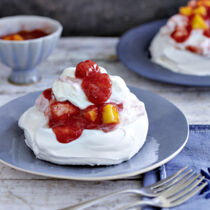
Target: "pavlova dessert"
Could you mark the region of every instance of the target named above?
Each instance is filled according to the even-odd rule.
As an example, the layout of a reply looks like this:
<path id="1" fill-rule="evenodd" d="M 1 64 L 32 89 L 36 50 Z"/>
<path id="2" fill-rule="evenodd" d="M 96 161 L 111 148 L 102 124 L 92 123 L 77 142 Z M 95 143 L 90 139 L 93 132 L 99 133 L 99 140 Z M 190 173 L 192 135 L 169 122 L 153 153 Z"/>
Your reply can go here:
<path id="1" fill-rule="evenodd" d="M 34 106 L 28 109 L 19 119 L 19 126 L 24 130 L 25 140 L 26 144 L 32 149 L 37 158 L 59 164 L 80 165 L 107 165 L 118 164 L 129 159 L 137 153 L 144 143 L 146 139 L 148 128 L 148 120 L 145 108 L 144 103 L 138 100 L 136 96 L 132 94 L 121 77 L 109 75 L 104 68 L 100 67 L 93 61 L 88 60 L 77 65 L 78 66 L 65 69 L 61 75 L 54 83 L 52 88 L 44 90 L 37 99 Z"/>
<path id="2" fill-rule="evenodd" d="M 180 8 L 179 13 L 171 17 L 167 22 L 160 30 L 154 38 L 151 44 L 150 49 L 151 57 L 152 61 L 164 67 L 175 72 L 186 74 L 201 75 L 210 75 L 210 0 L 199 0 L 197 1 L 193 0 L 189 1 L 188 5 Z"/>

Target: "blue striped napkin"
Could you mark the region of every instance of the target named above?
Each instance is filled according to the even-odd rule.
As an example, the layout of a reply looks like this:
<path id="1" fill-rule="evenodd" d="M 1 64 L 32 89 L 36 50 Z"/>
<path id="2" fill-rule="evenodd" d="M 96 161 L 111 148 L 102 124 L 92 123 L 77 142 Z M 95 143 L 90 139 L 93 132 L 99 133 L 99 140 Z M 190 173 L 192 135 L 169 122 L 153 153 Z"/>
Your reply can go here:
<path id="1" fill-rule="evenodd" d="M 201 192 L 190 199 L 183 204 L 177 207 L 171 208 L 178 210 L 205 210 L 210 209 L 210 150 L 210 125 L 190 125 L 190 133 L 188 142 L 182 151 L 173 159 L 166 164 L 155 170 L 149 172 L 144 175 L 143 186 L 147 186 L 174 173 L 185 166 L 188 166 L 194 170 L 201 173 L 206 177 L 206 179 L 209 183 Z M 147 210 L 151 209 L 158 209 L 151 207 L 144 207 L 143 209 Z"/>

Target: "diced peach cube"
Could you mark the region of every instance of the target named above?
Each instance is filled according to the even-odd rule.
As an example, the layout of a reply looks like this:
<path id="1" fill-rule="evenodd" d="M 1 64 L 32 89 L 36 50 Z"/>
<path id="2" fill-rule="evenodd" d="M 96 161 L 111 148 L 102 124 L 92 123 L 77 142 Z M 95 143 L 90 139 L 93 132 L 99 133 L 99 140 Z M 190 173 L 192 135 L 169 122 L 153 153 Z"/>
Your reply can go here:
<path id="1" fill-rule="evenodd" d="M 203 18 L 199 15 L 195 15 L 192 20 L 191 24 L 193 29 L 203 29 L 204 30 L 208 28 L 208 26 Z"/>
<path id="2" fill-rule="evenodd" d="M 97 116 L 98 115 L 97 110 L 93 109 L 94 110 L 87 111 L 85 114 L 85 118 L 90 121 L 93 122 L 96 120 Z"/>
<path id="3" fill-rule="evenodd" d="M 197 7 L 197 8 L 193 10 L 193 14 L 196 14 L 205 16 L 207 13 L 206 8 L 204 6 L 201 6 Z"/>
<path id="4" fill-rule="evenodd" d="M 102 119 L 104 124 L 115 123 L 119 123 L 119 115 L 118 110 L 116 106 L 112 104 L 108 104 L 104 106 L 102 114 Z"/>
<path id="5" fill-rule="evenodd" d="M 13 35 L 13 40 L 18 41 L 23 41 L 24 40 L 22 36 L 17 34 Z"/>
<path id="6" fill-rule="evenodd" d="M 180 7 L 179 12 L 181 14 L 186 16 L 190 16 L 192 13 L 192 8 L 189 6 L 183 6 L 185 7 Z"/>

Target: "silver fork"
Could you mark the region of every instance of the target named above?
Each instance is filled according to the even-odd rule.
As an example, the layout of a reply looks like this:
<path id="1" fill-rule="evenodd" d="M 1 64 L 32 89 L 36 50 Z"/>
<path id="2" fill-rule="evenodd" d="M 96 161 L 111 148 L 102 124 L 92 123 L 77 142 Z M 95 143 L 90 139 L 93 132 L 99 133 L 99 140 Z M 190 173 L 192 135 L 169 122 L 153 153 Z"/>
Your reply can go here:
<path id="1" fill-rule="evenodd" d="M 152 199 L 146 200 L 142 200 L 132 203 L 129 204 L 119 209 L 120 210 L 124 210 L 135 207 L 139 206 L 148 205 L 158 207 L 162 207 L 167 208 L 177 206 L 181 204 L 192 197 L 204 187 L 207 185 L 207 182 L 203 182 L 201 185 L 201 183 L 205 177 L 200 177 L 200 174 L 196 175 L 194 175 L 190 178 L 188 178 L 188 181 L 185 177 L 180 183 L 176 184 L 162 193 L 157 197 Z"/>
<path id="2" fill-rule="evenodd" d="M 116 192 L 99 197 L 82 203 L 69 207 L 67 207 L 59 210 L 80 210 L 91 206 L 103 200 L 120 194 L 129 193 L 139 194 L 140 195 L 150 197 L 156 197 L 160 195 L 163 192 L 175 184 L 180 182 L 183 178 L 189 178 L 193 175 L 193 171 L 190 169 L 187 170 L 187 167 L 185 167 L 181 169 L 174 174 L 169 177 L 158 182 L 149 186 L 138 189 L 128 189 Z"/>

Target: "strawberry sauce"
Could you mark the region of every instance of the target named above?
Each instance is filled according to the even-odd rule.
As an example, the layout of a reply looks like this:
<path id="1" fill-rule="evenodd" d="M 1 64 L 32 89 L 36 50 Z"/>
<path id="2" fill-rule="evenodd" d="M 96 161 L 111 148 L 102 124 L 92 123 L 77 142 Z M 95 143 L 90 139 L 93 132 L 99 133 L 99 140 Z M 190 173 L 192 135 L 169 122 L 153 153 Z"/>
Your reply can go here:
<path id="1" fill-rule="evenodd" d="M 192 29 L 190 25 L 185 26 L 187 27 L 181 27 L 183 28 L 176 26 L 176 27 L 174 31 L 172 32 L 170 36 L 177 42 L 180 43 L 185 42 L 189 37 L 191 33 Z"/>
<path id="2" fill-rule="evenodd" d="M 103 123 L 102 117 L 104 105 L 111 104 L 115 106 L 118 112 L 123 111 L 123 104 L 105 103 L 111 95 L 111 89 L 112 85 L 108 74 L 100 73 L 100 70 L 98 66 L 95 62 L 88 60 L 89 61 L 82 62 L 78 64 L 75 73 L 75 77 L 82 79 L 82 87 L 89 101 L 91 101 L 94 105 L 89 106 L 85 109 L 81 109 L 77 107 L 68 101 L 61 102 L 56 100 L 53 94 L 52 89 L 47 89 L 42 93 L 45 98 L 49 101 L 49 116 L 48 126 L 52 129 L 55 134 L 58 141 L 62 143 L 68 143 L 80 137 L 84 129 L 92 129 L 103 130 L 104 132 L 108 132 L 114 129 L 118 123 Z"/>
<path id="3" fill-rule="evenodd" d="M 0 37 L 0 39 L 6 40 L 17 41 L 29 40 L 43 37 L 44 36 L 50 35 L 48 33 L 44 32 L 45 31 L 38 29 L 34 29 L 36 30 L 29 31 L 23 30 L 16 33 L 6 35 L 2 37 Z"/>
<path id="4" fill-rule="evenodd" d="M 42 92 L 44 93 L 42 93 L 45 98 L 50 101 L 52 98 L 53 94 L 52 93 L 52 89 L 50 88 L 47 89 Z"/>
<path id="5" fill-rule="evenodd" d="M 209 38 L 210 38 L 210 29 L 208 29 L 204 31 L 203 34 L 205 36 Z"/>

